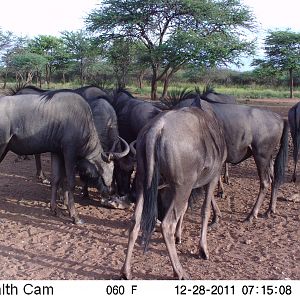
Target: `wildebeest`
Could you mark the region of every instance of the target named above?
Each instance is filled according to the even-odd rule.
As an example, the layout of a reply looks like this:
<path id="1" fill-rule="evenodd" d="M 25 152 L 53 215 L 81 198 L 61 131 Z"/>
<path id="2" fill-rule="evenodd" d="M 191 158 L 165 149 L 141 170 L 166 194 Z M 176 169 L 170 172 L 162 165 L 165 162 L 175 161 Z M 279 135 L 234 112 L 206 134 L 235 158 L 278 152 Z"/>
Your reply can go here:
<path id="1" fill-rule="evenodd" d="M 129 147 L 125 140 L 119 137 L 118 123 L 116 114 L 113 108 L 103 95 L 102 98 L 95 98 L 91 100 L 85 99 L 88 103 L 92 111 L 93 118 L 98 135 L 104 152 L 114 152 L 114 156 L 115 164 L 118 164 L 118 160 L 122 159 L 128 152 Z M 88 197 L 87 186 L 84 186 L 84 195 Z M 114 180 L 117 176 L 115 170 L 114 172 Z M 125 145 L 124 149 L 122 149 L 122 145 Z M 117 189 L 117 187 L 114 188 Z"/>
<path id="2" fill-rule="evenodd" d="M 175 275 L 180 279 L 188 278 L 181 265 L 176 252 L 174 235 L 177 231 L 188 205 L 188 200 L 193 188 L 206 186 L 206 196 L 201 210 L 202 218 L 202 223 L 200 245 L 200 254 L 208 258 L 208 253 L 206 237 L 207 230 L 214 190 L 221 172 L 222 166 L 226 158 L 226 146 L 222 131 L 222 128 L 212 112 L 207 112 L 195 107 L 189 107 L 160 114 L 147 124 L 138 135 L 136 149 L 137 167 L 136 178 L 137 200 L 132 227 L 130 231 L 126 259 L 121 272 L 123 277 L 131 279 L 131 260 L 133 249 L 140 227 L 142 231 L 146 248 L 156 223 L 157 215 L 157 198 L 159 182 L 162 178 L 165 186 L 162 200 L 168 208 L 161 224 L 161 228 Z"/>
<path id="3" fill-rule="evenodd" d="M 129 144 L 135 141 L 141 129 L 153 118 L 161 112 L 161 110 L 150 103 L 133 97 L 129 92 L 123 89 L 119 89 L 114 92 L 111 102 L 110 102 L 116 112 L 118 121 L 119 134 Z M 132 173 L 134 168 L 132 158 L 127 156 L 123 159 L 119 160 L 116 165 L 116 170 L 118 186 L 120 195 L 127 195 L 130 191 L 130 182 Z"/>
<path id="4" fill-rule="evenodd" d="M 300 146 L 300 102 L 299 102 L 293 106 L 288 112 L 288 118 L 291 134 L 293 145 L 293 151 L 294 169 L 292 179 L 293 182 L 296 182 L 296 175 L 298 159 Z"/>
<path id="5" fill-rule="evenodd" d="M 258 212 L 270 184 L 272 181 L 271 201 L 266 214 L 276 213 L 276 202 L 278 189 L 282 182 L 283 182 L 288 153 L 288 123 L 277 114 L 269 111 L 243 105 L 209 102 L 218 119 L 223 125 L 228 154 L 226 161 L 233 164 L 237 164 L 252 156 L 255 161 L 260 181 L 260 187 L 258 196 L 254 206 L 247 218 L 250 222 L 258 216 Z M 195 105 L 200 105 L 194 100 L 198 98 L 192 98 L 180 102 L 180 107 Z M 276 155 L 275 164 L 273 162 L 272 156 Z M 276 147 L 281 146 L 276 154 Z"/>
<path id="6" fill-rule="evenodd" d="M 76 224 L 81 222 L 75 211 L 73 191 L 75 186 L 75 179 L 76 165 L 82 179 L 86 182 L 91 183 L 101 191 L 106 192 L 112 181 L 113 171 L 113 162 L 108 160 L 106 162 L 107 156 L 102 156 L 103 152 L 94 123 L 90 107 L 80 95 L 69 91 L 52 91 L 41 95 L 25 95 L 5 96 L 0 99 L 0 109 L 2 116 L 0 120 L 0 129 L 1 133 L 0 138 L 0 161 L 2 161 L 9 150 L 20 155 L 38 154 L 46 152 L 51 152 L 52 183 L 51 202 L 51 211 L 57 212 L 56 202 L 57 190 L 65 175 L 67 180 L 66 193 L 68 196 L 68 206 L 71 217 Z"/>
<path id="7" fill-rule="evenodd" d="M 117 121 L 117 117 L 115 112 L 113 108 L 110 104 L 108 100 L 108 94 L 97 87 L 93 86 L 85 86 L 71 91 L 80 95 L 87 101 L 91 108 L 96 129 L 104 152 L 109 152 L 114 146 L 114 156 L 116 159 L 123 157 L 123 153 L 120 142 Z M 40 95 L 46 91 L 46 90 L 41 89 L 34 86 L 19 87 L 21 88 L 12 89 L 11 94 L 36 94 Z M 40 154 L 36 154 L 35 158 L 37 170 L 37 177 L 43 181 L 45 181 L 45 177 L 42 171 L 41 161 Z M 83 190 L 85 196 L 88 196 L 88 190 L 86 184 Z M 124 140 L 122 144 L 125 144 L 125 150 L 127 152 L 128 146 Z"/>

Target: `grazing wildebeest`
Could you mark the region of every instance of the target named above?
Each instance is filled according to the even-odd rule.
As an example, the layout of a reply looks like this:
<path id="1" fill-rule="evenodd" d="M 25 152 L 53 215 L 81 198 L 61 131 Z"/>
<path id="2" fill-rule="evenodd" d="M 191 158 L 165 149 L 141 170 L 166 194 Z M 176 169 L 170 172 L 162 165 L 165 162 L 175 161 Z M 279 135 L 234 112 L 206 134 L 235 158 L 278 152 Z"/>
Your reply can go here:
<path id="1" fill-rule="evenodd" d="M 226 161 L 233 164 L 237 164 L 252 156 L 255 161 L 260 181 L 260 187 L 258 196 L 254 206 L 247 218 L 250 222 L 258 216 L 258 212 L 270 184 L 272 182 L 271 200 L 266 215 L 276 212 L 276 203 L 278 188 L 283 182 L 287 160 L 288 150 L 288 123 L 276 113 L 252 107 L 241 105 L 209 102 L 218 119 L 223 126 L 228 153 Z M 193 105 L 198 106 L 197 97 L 180 102 L 180 107 Z M 276 154 L 275 165 L 273 162 L 272 156 Z M 280 145 L 278 152 L 276 153 L 276 147 Z"/>
<path id="2" fill-rule="evenodd" d="M 135 141 L 141 129 L 153 118 L 161 112 L 161 110 L 150 103 L 133 97 L 129 92 L 123 89 L 119 89 L 114 92 L 111 102 L 110 102 L 115 110 L 117 115 L 119 132 L 121 137 L 126 140 L 127 143 L 131 143 Z M 130 193 L 130 188 L 131 176 L 134 169 L 134 158 L 128 156 L 116 162 L 116 171 L 118 190 L 119 195 L 126 195 Z"/>
<path id="3" fill-rule="evenodd" d="M 206 187 L 206 196 L 201 210 L 202 218 L 202 223 L 200 245 L 200 255 L 208 258 L 208 253 L 206 236 L 214 190 L 219 178 L 223 164 L 226 158 L 226 146 L 221 126 L 212 111 L 208 112 L 196 107 L 190 107 L 162 113 L 146 125 L 138 136 L 136 148 L 137 167 L 136 178 L 137 200 L 132 227 L 130 231 L 126 259 L 121 272 L 123 277 L 131 279 L 131 260 L 133 249 L 140 227 L 143 233 L 144 242 L 146 248 L 156 223 L 157 215 L 157 197 L 160 178 L 163 179 L 165 186 L 161 201 L 166 202 L 167 210 L 161 224 L 162 233 L 166 244 L 175 275 L 180 279 L 188 278 L 180 263 L 176 252 L 174 236 L 178 229 L 188 205 L 188 200 L 192 189 L 204 186 Z"/>
<path id="4" fill-rule="evenodd" d="M 113 108 L 103 95 L 102 98 L 86 99 L 92 111 L 93 118 L 98 135 L 104 152 L 114 152 L 114 159 L 116 164 L 118 164 L 118 160 L 123 158 L 125 152 L 128 153 L 129 146 L 124 140 L 119 137 L 117 118 L 116 114 Z M 85 185 L 83 191 L 84 196 L 88 196 L 88 192 L 87 185 Z M 126 146 L 124 150 L 122 150 L 122 144 Z M 116 171 L 114 171 L 114 180 L 116 177 Z"/>
<path id="5" fill-rule="evenodd" d="M 300 146 L 300 102 L 299 102 L 293 106 L 288 112 L 288 118 L 291 134 L 293 145 L 293 151 L 294 169 L 292 179 L 293 182 L 296 182 L 296 173 L 297 169 L 298 157 Z"/>
<path id="6" fill-rule="evenodd" d="M 109 152 L 114 146 L 114 157 L 117 159 L 123 155 L 119 138 L 117 123 L 117 117 L 115 112 L 113 108 L 109 103 L 107 94 L 99 88 L 94 86 L 86 86 L 74 90 L 70 90 L 80 95 L 87 101 L 91 108 L 97 132 L 104 152 Z M 12 89 L 10 94 L 20 95 L 18 94 L 42 94 L 47 90 L 43 90 L 34 86 L 25 86 L 18 89 Z M 43 182 L 47 181 L 42 171 L 41 161 L 40 154 L 36 154 L 35 157 L 37 172 L 37 177 Z M 88 196 L 88 192 L 87 185 L 84 185 L 83 192 L 85 196 Z M 128 148 L 128 145 L 123 140 L 123 144 L 125 144 L 125 152 Z"/>
<path id="7" fill-rule="evenodd" d="M 51 210 L 56 213 L 57 211 L 56 203 L 57 191 L 59 185 L 62 181 L 64 176 L 66 176 L 66 194 L 68 197 L 68 207 L 71 217 L 76 224 L 81 222 L 75 210 L 73 193 L 75 186 L 75 179 L 76 165 L 81 178 L 86 182 L 91 183 L 101 191 L 107 193 L 112 181 L 113 171 L 113 162 L 108 160 L 106 156 L 102 156 L 103 152 L 94 123 L 90 107 L 80 95 L 69 91 L 53 91 L 40 95 L 25 95 L 5 96 L 0 99 L 0 109 L 2 116 L 0 120 L 0 162 L 3 160 L 8 150 L 20 155 L 40 154 L 39 153 L 51 152 L 52 183 L 51 202 Z M 115 157 L 109 156 L 110 160 Z"/>

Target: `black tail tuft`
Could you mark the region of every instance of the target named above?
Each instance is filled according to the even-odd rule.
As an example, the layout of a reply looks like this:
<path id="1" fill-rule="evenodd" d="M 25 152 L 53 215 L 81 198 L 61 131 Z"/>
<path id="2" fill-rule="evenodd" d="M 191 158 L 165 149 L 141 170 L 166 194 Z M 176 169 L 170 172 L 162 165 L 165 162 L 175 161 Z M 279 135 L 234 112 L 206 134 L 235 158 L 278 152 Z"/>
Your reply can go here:
<path id="1" fill-rule="evenodd" d="M 144 252 L 146 252 L 149 244 L 150 239 L 155 227 L 158 216 L 157 199 L 160 174 L 159 161 L 157 153 L 158 153 L 159 141 L 160 140 L 156 140 L 154 159 L 154 170 L 152 178 L 150 187 L 147 189 L 147 176 L 145 176 L 144 187 L 144 202 L 141 222 L 142 238 L 143 243 L 144 247 Z M 147 175 L 147 170 L 146 172 Z"/>
<path id="2" fill-rule="evenodd" d="M 274 188 L 277 188 L 283 183 L 285 175 L 285 171 L 287 163 L 288 155 L 288 135 L 289 127 L 288 123 L 285 119 L 284 122 L 284 126 L 282 135 L 280 143 L 280 148 L 276 157 L 274 167 L 274 179 L 273 184 Z"/>
<path id="3" fill-rule="evenodd" d="M 295 108 L 294 111 L 294 122 L 295 130 L 293 138 L 294 145 L 293 156 L 294 163 L 297 164 L 298 159 L 298 155 L 300 146 L 300 128 L 297 116 L 297 108 Z"/>

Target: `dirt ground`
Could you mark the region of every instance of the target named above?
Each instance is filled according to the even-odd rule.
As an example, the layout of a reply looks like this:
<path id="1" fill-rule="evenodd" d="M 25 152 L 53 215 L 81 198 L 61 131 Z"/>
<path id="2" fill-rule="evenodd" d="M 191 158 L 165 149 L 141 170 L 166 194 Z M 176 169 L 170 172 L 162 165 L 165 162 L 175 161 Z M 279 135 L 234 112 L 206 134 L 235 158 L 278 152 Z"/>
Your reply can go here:
<path id="1" fill-rule="evenodd" d="M 36 182 L 34 160 L 15 161 L 16 155 L 10 152 L 0 165 L 0 279 L 118 279 L 125 256 L 127 244 L 129 222 L 133 211 L 102 208 L 97 193 L 93 192 L 91 202 L 81 201 L 80 188 L 76 190 L 76 208 L 86 224 L 80 225 L 73 225 L 68 218 L 61 219 L 52 215 L 49 208 L 50 194 L 50 187 Z M 187 212 L 184 220 L 183 241 L 177 248 L 181 263 L 192 279 L 224 279 L 228 280 L 239 279 L 300 279 L 300 205 L 299 198 L 292 199 L 293 195 L 299 192 L 299 186 L 291 183 L 292 163 L 290 147 L 289 165 L 285 183 L 280 189 L 276 216 L 266 219 L 262 215 L 267 208 L 270 197 L 269 192 L 264 202 L 258 219 L 252 224 L 243 222 L 253 205 L 258 192 L 259 184 L 253 159 L 249 159 L 237 166 L 230 166 L 230 186 L 225 185 L 226 197 L 217 201 L 222 212 L 221 224 L 208 232 L 208 245 L 211 259 L 206 261 L 197 257 L 199 240 L 201 199 Z M 160 232 L 153 234 L 148 253 L 143 254 L 140 246 L 136 244 L 133 259 L 133 279 L 172 279 L 173 273 L 164 242 Z M 265 102 L 266 108 L 273 110 L 286 117 L 292 103 L 278 100 L 275 106 Z M 48 177 L 50 177 L 50 157 L 46 153 L 43 157 L 43 165 Z M 261 100 L 246 102 L 251 105 L 261 105 Z"/>

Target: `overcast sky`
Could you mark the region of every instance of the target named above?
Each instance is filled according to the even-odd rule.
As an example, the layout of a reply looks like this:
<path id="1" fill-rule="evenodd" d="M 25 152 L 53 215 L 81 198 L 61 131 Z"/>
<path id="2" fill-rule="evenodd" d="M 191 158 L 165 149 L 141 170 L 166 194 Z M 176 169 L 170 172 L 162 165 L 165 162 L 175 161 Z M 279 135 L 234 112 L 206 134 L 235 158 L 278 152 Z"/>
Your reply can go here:
<path id="1" fill-rule="evenodd" d="M 91 10 L 97 7 L 101 1 L 99 0 L 52 0 L 48 1 L 40 0 L 7 0 L 1 1 L 0 18 L 0 28 L 5 31 L 10 31 L 19 36 L 25 36 L 34 37 L 38 35 L 52 35 L 59 36 L 61 31 L 75 31 L 84 28 L 84 20 Z M 289 29 L 296 32 L 300 32 L 300 0 L 240 0 L 245 4 L 250 7 L 254 14 L 261 30 L 256 35 L 262 39 L 264 35 L 268 30 Z"/>
<path id="2" fill-rule="evenodd" d="M 0 19 L 0 27 L 4 30 L 9 30 L 18 35 L 26 35 L 33 37 L 40 34 L 47 35 L 59 35 L 60 31 L 69 30 L 67 31 L 82 29 L 84 26 L 84 19 L 88 13 L 100 3 L 100 0 L 52 0 L 48 1 L 38 0 L 6 0 L 1 2 Z M 241 0 L 252 9 L 263 30 L 272 29 L 283 29 L 290 28 L 294 31 L 300 31 L 300 0 Z"/>
<path id="3" fill-rule="evenodd" d="M 52 35 L 59 36 L 61 31 L 75 31 L 84 28 L 84 19 L 100 2 L 100 0 L 51 0 L 47 1 L 43 0 L 5 0 L 1 1 L 0 18 L 0 27 L 5 31 L 11 31 L 17 35 L 33 37 L 40 35 Z"/>

